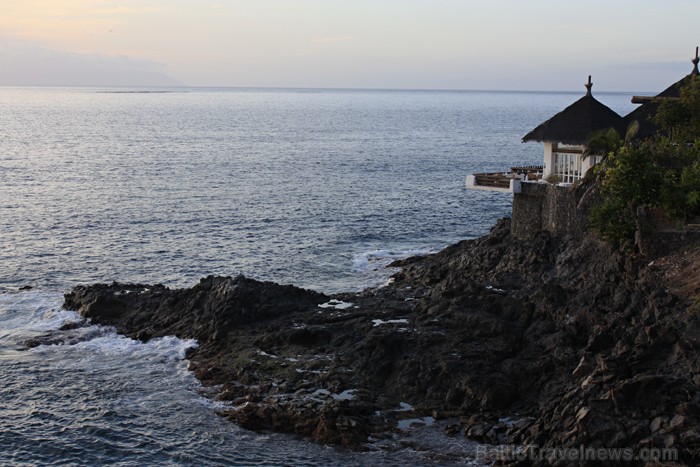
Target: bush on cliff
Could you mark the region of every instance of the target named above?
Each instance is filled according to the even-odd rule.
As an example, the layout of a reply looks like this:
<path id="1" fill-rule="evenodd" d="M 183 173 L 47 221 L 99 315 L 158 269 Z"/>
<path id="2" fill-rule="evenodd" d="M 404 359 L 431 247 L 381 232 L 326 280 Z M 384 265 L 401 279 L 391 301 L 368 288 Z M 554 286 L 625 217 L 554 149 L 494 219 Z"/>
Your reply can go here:
<path id="1" fill-rule="evenodd" d="M 602 163 L 595 167 L 595 175 L 600 185 L 601 203 L 590 211 L 589 220 L 603 238 L 616 242 L 633 237 L 638 224 L 637 212 L 640 206 L 658 207 L 670 218 L 681 220 L 700 214 L 700 77 L 692 76 L 689 82 L 681 90 L 681 97 L 677 100 L 665 100 L 659 107 L 656 118 L 656 123 L 660 129 L 659 133 L 647 140 L 635 143 L 626 138 L 624 142 L 619 139 L 609 146 Z M 601 134 L 591 139 L 590 144 L 601 146 Z"/>
<path id="2" fill-rule="evenodd" d="M 591 210 L 590 219 L 592 224 L 599 232 L 603 238 L 615 241 L 633 237 L 636 227 L 636 212 L 638 207 L 642 205 L 658 205 L 664 174 L 646 147 L 639 147 L 625 146 L 610 154 L 599 170 L 605 170 L 600 186 L 603 199 L 602 203 Z"/>

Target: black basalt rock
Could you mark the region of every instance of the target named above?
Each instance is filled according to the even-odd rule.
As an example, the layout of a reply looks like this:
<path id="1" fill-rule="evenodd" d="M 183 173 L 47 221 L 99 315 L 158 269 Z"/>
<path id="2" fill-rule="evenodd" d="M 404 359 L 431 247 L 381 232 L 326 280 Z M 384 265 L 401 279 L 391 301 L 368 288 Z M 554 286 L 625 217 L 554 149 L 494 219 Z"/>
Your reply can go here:
<path id="1" fill-rule="evenodd" d="M 203 384 L 216 386 L 221 398 L 232 403 L 225 415 L 246 428 L 279 431 L 352 447 L 388 434 L 400 419 L 426 416 L 459 418 L 463 422 L 450 428 L 484 442 L 535 444 L 545 447 L 611 446 L 640 449 L 656 445 L 676 449 L 682 462 L 692 462 L 700 446 L 700 355 L 700 317 L 689 311 L 690 297 L 673 292 L 663 272 L 650 269 L 652 258 L 630 257 L 588 233 L 578 238 L 541 232 L 526 240 L 511 236 L 509 220 L 501 220 L 486 237 L 460 242 L 434 255 L 411 258 L 392 264 L 401 267 L 390 286 L 332 297 L 295 287 L 239 277 L 207 277 L 189 289 L 172 290 L 159 285 L 125 284 L 78 286 L 66 295 L 65 305 L 95 322 L 114 326 L 123 334 L 144 340 L 167 335 L 198 339 L 200 346 L 189 353 L 190 367 Z M 410 403 L 410 411 L 397 408 Z"/>

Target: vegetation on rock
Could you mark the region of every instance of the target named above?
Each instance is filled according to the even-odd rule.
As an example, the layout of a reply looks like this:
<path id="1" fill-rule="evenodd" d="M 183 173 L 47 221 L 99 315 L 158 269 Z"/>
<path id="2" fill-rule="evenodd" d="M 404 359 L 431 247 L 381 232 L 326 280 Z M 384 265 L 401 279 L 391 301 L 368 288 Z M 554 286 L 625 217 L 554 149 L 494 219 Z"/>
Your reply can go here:
<path id="1" fill-rule="evenodd" d="M 593 169 L 600 186 L 601 203 L 592 209 L 589 216 L 590 222 L 603 238 L 616 242 L 633 237 L 638 225 L 638 209 L 642 206 L 659 208 L 668 218 L 683 221 L 700 214 L 700 78 L 693 76 L 681 90 L 681 97 L 676 100 L 667 99 L 662 102 L 656 116 L 659 132 L 652 138 L 639 142 L 632 141 L 633 127 L 623 139 L 612 130 L 593 136 L 589 142 L 589 155 L 604 155 L 604 160 Z"/>

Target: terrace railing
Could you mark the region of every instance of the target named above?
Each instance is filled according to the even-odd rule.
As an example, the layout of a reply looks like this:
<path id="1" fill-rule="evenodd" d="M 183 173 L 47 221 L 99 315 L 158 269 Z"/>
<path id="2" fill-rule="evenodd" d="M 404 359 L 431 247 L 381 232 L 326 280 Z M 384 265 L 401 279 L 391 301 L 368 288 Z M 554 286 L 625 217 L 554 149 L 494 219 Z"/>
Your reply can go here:
<path id="1" fill-rule="evenodd" d="M 483 173 L 481 174 L 474 174 L 475 179 L 474 181 L 475 185 L 480 186 L 499 188 L 503 188 L 508 189 L 510 186 L 510 180 L 514 177 L 499 173 Z"/>

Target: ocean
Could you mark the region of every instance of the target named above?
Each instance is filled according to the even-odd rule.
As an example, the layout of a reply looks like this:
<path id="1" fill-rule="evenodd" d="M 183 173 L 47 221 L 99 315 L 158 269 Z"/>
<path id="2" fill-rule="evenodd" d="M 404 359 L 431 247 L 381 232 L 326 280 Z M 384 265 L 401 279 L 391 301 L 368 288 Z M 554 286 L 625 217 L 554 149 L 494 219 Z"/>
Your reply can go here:
<path id="1" fill-rule="evenodd" d="M 140 344 L 97 325 L 85 329 L 83 339 L 24 350 L 21 342 L 75 319 L 75 312 L 61 309 L 62 295 L 77 284 L 117 281 L 189 286 L 208 274 L 238 275 L 293 284 L 329 293 L 381 286 L 393 272 L 385 267 L 394 259 L 437 251 L 453 242 L 486 234 L 495 221 L 510 214 L 512 197 L 507 194 L 465 190 L 464 181 L 469 173 L 503 170 L 515 165 L 542 164 L 542 145 L 520 142 L 524 134 L 583 95 L 578 93 L 192 88 L 145 89 L 51 88 L 0 88 L 0 401 L 0 465 L 223 465 L 353 465 L 436 462 L 432 452 L 406 447 L 390 452 L 353 453 L 273 434 L 257 434 L 242 430 L 216 415 L 220 405 L 208 399 L 183 360 L 185 349 L 196 344 L 171 338 Z M 453 463 L 472 463 L 473 445 L 418 431 L 413 438 L 434 441 Z M 598 99 L 623 115 L 633 109 L 631 94 L 597 94 Z"/>

